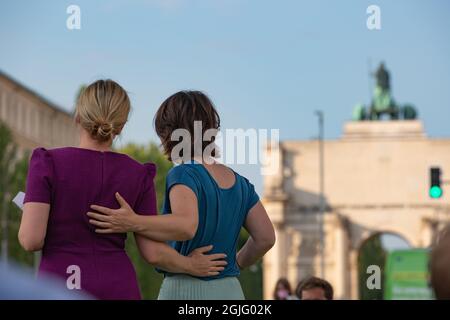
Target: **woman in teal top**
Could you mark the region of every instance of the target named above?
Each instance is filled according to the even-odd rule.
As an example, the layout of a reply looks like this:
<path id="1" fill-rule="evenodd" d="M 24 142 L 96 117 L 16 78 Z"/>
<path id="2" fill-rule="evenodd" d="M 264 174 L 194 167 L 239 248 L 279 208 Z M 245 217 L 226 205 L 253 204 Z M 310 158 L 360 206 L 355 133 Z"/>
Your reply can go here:
<path id="1" fill-rule="evenodd" d="M 213 245 L 212 253 L 226 253 L 228 264 L 219 275 L 205 278 L 207 280 L 229 276 L 238 276 L 240 271 L 236 261 L 236 249 L 240 231 L 248 212 L 260 200 L 252 184 L 245 178 L 234 172 L 235 182 L 230 188 L 221 188 L 203 165 L 195 162 L 191 164 L 181 164 L 171 169 L 166 178 L 166 193 L 163 214 L 171 213 L 171 209 L 169 196 L 170 190 L 174 185 L 181 184 L 191 188 L 198 200 L 198 213 L 199 217 L 197 231 L 193 239 L 185 241 L 171 241 L 171 246 L 180 253 L 186 256 L 195 248 Z"/>
<path id="2" fill-rule="evenodd" d="M 198 278 L 182 274 L 166 273 L 158 299 L 245 299 L 237 277 L 241 269 L 250 266 L 263 256 L 273 245 L 275 241 L 274 229 L 261 202 L 252 185 L 248 180 L 224 165 L 215 161 L 215 149 L 210 148 L 215 136 L 199 144 L 194 138 L 194 121 L 202 121 L 202 138 L 209 129 L 219 130 L 220 119 L 212 103 L 206 95 L 197 91 L 181 91 L 164 100 L 155 117 L 155 127 L 165 152 L 169 159 L 181 163 L 170 170 L 166 179 L 166 188 L 163 215 L 155 216 L 139 216 L 126 204 L 119 209 L 113 210 L 96 206 L 96 210 L 106 215 L 102 219 L 103 233 L 131 231 L 156 241 L 169 241 L 173 248 L 184 256 L 192 255 L 195 249 L 208 245 L 212 255 L 226 254 L 225 268 L 218 267 L 206 277 Z M 187 146 L 180 148 L 179 141 L 171 139 L 178 128 L 191 139 Z M 236 253 L 239 233 L 243 226 L 248 232 L 250 237 L 243 247 Z"/>
<path id="3" fill-rule="evenodd" d="M 186 256 L 196 248 L 213 245 L 212 253 L 225 253 L 227 262 L 225 269 L 217 275 L 201 278 L 205 280 L 220 279 L 227 277 L 237 277 L 240 273 L 236 260 L 237 243 L 240 231 L 249 211 L 259 200 L 252 184 L 245 178 L 234 172 L 235 182 L 230 188 L 221 188 L 203 165 L 195 162 L 191 164 L 181 164 L 171 169 L 166 179 L 166 193 L 163 214 L 171 213 L 171 208 L 169 194 L 172 187 L 179 184 L 189 187 L 194 193 L 198 202 L 198 225 L 196 234 L 192 239 L 185 241 L 171 241 L 170 245 L 181 254 Z M 203 299 L 210 299 L 228 296 L 234 299 L 243 299 L 244 297 L 238 281 L 232 278 L 220 282 L 220 287 L 212 290 L 204 290 L 211 285 L 185 276 L 175 276 L 164 272 L 167 276 L 161 289 L 159 299 L 170 299 L 175 298 L 186 299 L 190 298 Z M 187 290 L 181 291 L 174 289 L 184 287 L 180 284 L 186 284 Z M 192 289 L 198 286 L 198 290 Z M 187 285 L 187 281 L 192 283 Z"/>

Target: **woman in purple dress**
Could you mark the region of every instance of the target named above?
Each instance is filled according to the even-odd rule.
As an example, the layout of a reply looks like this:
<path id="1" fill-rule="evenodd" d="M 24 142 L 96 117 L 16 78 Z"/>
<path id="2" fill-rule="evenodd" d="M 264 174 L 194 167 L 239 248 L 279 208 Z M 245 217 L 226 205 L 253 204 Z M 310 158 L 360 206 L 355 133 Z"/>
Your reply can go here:
<path id="1" fill-rule="evenodd" d="M 68 290 L 83 290 L 98 299 L 140 299 L 140 292 L 134 268 L 124 249 L 126 233 L 99 235 L 90 223 L 86 213 L 93 202 L 105 206 L 118 208 L 115 193 L 120 192 L 134 210 L 143 215 L 157 215 L 157 208 L 153 178 L 156 172 L 155 164 L 140 164 L 126 155 L 111 151 L 112 141 L 122 130 L 127 120 L 130 108 L 130 102 L 126 91 L 113 80 L 99 80 L 88 86 L 81 94 L 77 102 L 76 113 L 76 121 L 80 128 L 80 147 L 70 147 L 48 150 L 41 148 L 34 150 L 30 162 L 22 220 L 18 236 L 21 244 L 28 251 L 42 250 L 42 257 L 38 275 L 50 274 L 66 280 Z M 148 262 L 166 270 L 200 276 L 206 276 L 219 273 L 225 264 L 224 255 L 204 255 L 211 247 L 199 248 L 192 256 L 183 256 L 167 245 L 136 235 L 136 242 L 142 255 Z"/>

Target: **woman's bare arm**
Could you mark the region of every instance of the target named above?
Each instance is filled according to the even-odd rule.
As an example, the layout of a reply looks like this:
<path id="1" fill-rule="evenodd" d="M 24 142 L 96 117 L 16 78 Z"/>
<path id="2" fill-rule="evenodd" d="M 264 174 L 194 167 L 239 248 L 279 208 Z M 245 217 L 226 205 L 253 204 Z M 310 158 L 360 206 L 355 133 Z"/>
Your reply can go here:
<path id="1" fill-rule="evenodd" d="M 253 264 L 262 257 L 263 257 L 265 253 L 271 249 L 275 243 L 275 234 L 273 226 L 263 205 L 259 202 L 249 211 L 244 225 L 245 229 L 249 232 L 250 236 L 248 240 L 237 254 L 237 262 L 240 268 L 243 269 Z"/>
<path id="2" fill-rule="evenodd" d="M 169 194 L 171 206 L 171 214 L 160 215 L 152 216 L 136 214 L 129 204 L 116 192 L 117 200 L 121 206 L 119 209 L 112 209 L 94 205 L 91 206 L 92 209 L 101 213 L 87 212 L 88 216 L 91 218 L 90 223 L 98 227 L 95 232 L 102 233 L 110 233 L 133 232 L 150 239 L 162 242 L 170 240 L 182 241 L 192 239 L 197 231 L 198 221 L 198 211 L 197 198 L 194 192 L 189 188 L 180 184 L 172 187 Z"/>
<path id="3" fill-rule="evenodd" d="M 21 245 L 25 250 L 30 251 L 38 251 L 42 249 L 44 245 L 50 209 L 50 205 L 46 203 L 29 202 L 24 205 L 21 222 L 18 234 L 18 238 Z"/>
<path id="4" fill-rule="evenodd" d="M 184 256 L 178 253 L 175 249 L 164 243 L 154 241 L 139 235 L 135 235 L 137 245 L 141 254 L 147 262 L 163 270 L 173 273 L 182 273 L 200 277 L 213 276 L 217 275 L 223 270 L 227 263 L 224 259 L 226 258 L 226 254 L 217 254 L 205 255 L 208 251 L 212 250 L 213 246 L 208 246 L 196 249 L 188 256 Z"/>

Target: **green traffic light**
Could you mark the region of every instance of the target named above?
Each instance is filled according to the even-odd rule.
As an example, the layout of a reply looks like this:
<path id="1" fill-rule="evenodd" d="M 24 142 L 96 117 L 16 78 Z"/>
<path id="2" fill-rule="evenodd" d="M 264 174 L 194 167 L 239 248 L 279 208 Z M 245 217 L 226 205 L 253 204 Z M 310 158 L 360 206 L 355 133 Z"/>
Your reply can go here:
<path id="1" fill-rule="evenodd" d="M 438 186 L 432 186 L 429 191 L 430 197 L 433 198 L 440 198 L 442 195 L 442 189 Z"/>

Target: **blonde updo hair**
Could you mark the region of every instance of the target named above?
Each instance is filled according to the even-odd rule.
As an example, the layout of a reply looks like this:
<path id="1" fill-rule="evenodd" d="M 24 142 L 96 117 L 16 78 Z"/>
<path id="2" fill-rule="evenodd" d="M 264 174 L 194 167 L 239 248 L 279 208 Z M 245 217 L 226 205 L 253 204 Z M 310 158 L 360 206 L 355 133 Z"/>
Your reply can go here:
<path id="1" fill-rule="evenodd" d="M 119 84 L 112 80 L 98 80 L 88 86 L 82 90 L 77 100 L 75 116 L 81 127 L 88 131 L 92 138 L 100 142 L 106 142 L 111 141 L 115 136 L 119 134 L 127 121 L 129 112 L 131 107 L 129 98 L 125 90 Z"/>

